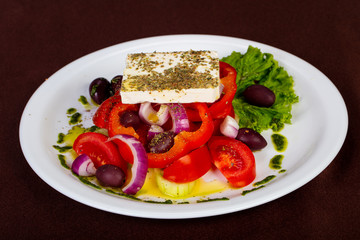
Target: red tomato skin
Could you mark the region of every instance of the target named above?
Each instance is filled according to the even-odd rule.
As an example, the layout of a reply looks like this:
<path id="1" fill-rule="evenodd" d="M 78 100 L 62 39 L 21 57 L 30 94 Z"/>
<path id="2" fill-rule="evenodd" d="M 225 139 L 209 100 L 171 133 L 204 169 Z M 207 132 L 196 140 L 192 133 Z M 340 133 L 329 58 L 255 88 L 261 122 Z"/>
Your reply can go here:
<path id="1" fill-rule="evenodd" d="M 174 162 L 164 169 L 163 177 L 168 180 L 177 183 L 185 183 L 194 181 L 201 177 L 205 174 L 210 170 L 212 166 L 211 161 L 211 156 L 209 151 L 206 145 L 203 146 L 176 160 Z"/>
<path id="2" fill-rule="evenodd" d="M 115 144 L 109 141 L 108 142 L 108 137 L 102 134 L 93 132 L 85 132 L 87 133 L 80 134 L 74 142 L 73 148 L 78 155 L 83 154 L 88 155 L 93 162 L 96 169 L 97 168 L 106 164 L 110 164 L 115 165 L 119 167 L 123 170 L 126 175 L 127 171 L 127 164 L 121 157 Z"/>
<path id="3" fill-rule="evenodd" d="M 248 185 L 255 179 L 256 175 L 256 167 L 255 158 L 251 150 L 243 143 L 235 139 L 223 136 L 214 136 L 209 140 L 208 145 L 212 159 L 213 164 L 219 169 L 233 187 L 238 188 L 244 187 Z"/>
<path id="4" fill-rule="evenodd" d="M 115 138 L 111 140 L 113 141 L 112 142 L 116 144 L 120 154 L 123 159 L 127 162 L 131 164 L 133 164 L 133 155 L 131 151 L 131 150 L 127 144 L 120 140 L 116 138 Z"/>

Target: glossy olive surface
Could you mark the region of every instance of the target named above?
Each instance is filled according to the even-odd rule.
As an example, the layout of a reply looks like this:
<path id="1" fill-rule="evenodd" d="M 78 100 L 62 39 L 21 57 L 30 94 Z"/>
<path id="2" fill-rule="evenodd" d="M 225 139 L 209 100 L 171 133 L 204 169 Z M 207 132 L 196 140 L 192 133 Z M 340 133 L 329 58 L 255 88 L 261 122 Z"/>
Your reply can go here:
<path id="1" fill-rule="evenodd" d="M 250 104 L 261 107 L 271 107 L 274 103 L 276 98 L 274 92 L 268 88 L 262 85 L 251 85 L 244 90 L 243 95 L 246 101 Z"/>
<path id="2" fill-rule="evenodd" d="M 89 93 L 93 101 L 100 105 L 103 102 L 107 99 L 112 95 L 111 86 L 110 82 L 106 79 L 104 78 L 97 78 L 91 82 L 89 88 Z"/>
<path id="3" fill-rule="evenodd" d="M 101 185 L 103 186 L 116 187 L 120 187 L 124 184 L 125 180 L 125 174 L 121 168 L 114 165 L 108 164 L 99 167 L 96 172 L 96 177 Z"/>
<path id="4" fill-rule="evenodd" d="M 134 129 L 138 129 L 141 124 L 141 121 L 139 116 L 137 112 L 135 111 L 125 111 L 120 117 L 120 123 L 125 127 L 133 127 Z"/>
<path id="5" fill-rule="evenodd" d="M 267 146 L 267 142 L 263 136 L 259 133 L 249 128 L 240 128 L 237 135 L 236 139 L 241 141 L 249 147 L 252 151 L 257 150 L 259 150 L 264 148 Z"/>
<path id="6" fill-rule="evenodd" d="M 148 145 L 149 151 L 153 153 L 163 153 L 168 151 L 174 144 L 174 139 L 175 135 L 174 132 L 170 131 L 166 131 L 168 132 L 162 132 L 155 135 L 151 140 Z"/>

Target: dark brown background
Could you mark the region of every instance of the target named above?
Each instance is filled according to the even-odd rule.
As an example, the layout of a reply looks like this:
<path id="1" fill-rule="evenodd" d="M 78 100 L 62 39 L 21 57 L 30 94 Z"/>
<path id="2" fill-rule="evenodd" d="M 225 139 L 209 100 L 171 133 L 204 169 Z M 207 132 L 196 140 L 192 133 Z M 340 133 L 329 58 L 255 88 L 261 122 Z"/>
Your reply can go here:
<path id="1" fill-rule="evenodd" d="M 0 239 L 101 239 L 166 239 L 360 239 L 359 208 L 360 185 L 359 108 L 360 101 L 359 66 L 360 43 L 359 0 L 328 1 L 324 0 L 280 1 L 235 0 L 201 1 L 161 1 L 157 0 L 141 1 L 72 1 L 40 1 L 1 0 L 0 5 L 0 87 L 1 126 L 0 143 L 0 176 L 1 180 L 0 195 Z M 18 136 L 18 130 L 21 114 L 29 98 L 45 79 L 65 65 L 88 53 L 122 42 L 150 36 L 184 34 L 211 34 L 237 37 L 261 42 L 289 52 L 312 64 L 329 77 L 343 95 L 349 111 L 349 130 L 344 146 L 331 164 L 316 178 L 301 188 L 275 201 L 247 210 L 219 216 L 186 220 L 162 220 L 144 219 L 113 214 L 89 207 L 68 198 L 53 189 L 41 180 L 28 165 L 21 151 Z"/>

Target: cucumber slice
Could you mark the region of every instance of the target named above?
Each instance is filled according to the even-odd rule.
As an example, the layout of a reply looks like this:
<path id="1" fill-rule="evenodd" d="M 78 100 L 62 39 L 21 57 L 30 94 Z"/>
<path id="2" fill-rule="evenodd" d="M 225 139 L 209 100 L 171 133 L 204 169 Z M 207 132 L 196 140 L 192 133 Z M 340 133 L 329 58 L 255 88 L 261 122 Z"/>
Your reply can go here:
<path id="1" fill-rule="evenodd" d="M 176 183 L 166 180 L 162 175 L 162 171 L 159 169 L 155 169 L 154 172 L 156 176 L 156 180 L 159 190 L 164 194 L 173 197 L 183 197 L 190 194 L 194 188 L 197 180 L 192 182 L 186 183 Z"/>

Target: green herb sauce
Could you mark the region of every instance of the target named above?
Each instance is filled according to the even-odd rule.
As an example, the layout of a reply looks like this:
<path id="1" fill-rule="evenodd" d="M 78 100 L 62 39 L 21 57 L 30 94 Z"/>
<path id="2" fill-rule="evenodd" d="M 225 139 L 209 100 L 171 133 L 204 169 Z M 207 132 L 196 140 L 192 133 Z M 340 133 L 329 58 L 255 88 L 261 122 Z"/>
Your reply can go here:
<path id="1" fill-rule="evenodd" d="M 100 128 L 94 125 L 95 126 L 92 126 L 89 128 L 88 129 L 89 132 L 95 132 L 99 130 Z"/>
<path id="2" fill-rule="evenodd" d="M 83 106 L 84 106 L 85 110 L 90 110 L 92 107 L 92 105 L 90 104 L 85 96 L 80 96 L 78 100 Z"/>
<path id="3" fill-rule="evenodd" d="M 60 154 L 58 154 L 58 158 L 60 161 L 60 163 L 64 168 L 69 169 L 71 168 L 66 164 L 66 160 L 64 155 Z"/>
<path id="4" fill-rule="evenodd" d="M 69 108 L 66 113 L 69 115 L 73 114 L 78 110 L 75 108 Z"/>
<path id="5" fill-rule="evenodd" d="M 124 197 L 126 197 L 133 200 L 145 202 L 149 203 L 164 204 L 172 204 L 174 203 L 170 200 L 169 199 L 164 201 L 159 201 L 147 200 L 143 200 L 131 195 L 126 194 L 122 192 L 118 192 L 111 189 L 106 189 L 105 191 L 112 194 L 118 195 Z"/>
<path id="6" fill-rule="evenodd" d="M 78 112 L 75 113 L 70 116 L 69 124 L 72 125 L 80 123 L 82 121 L 81 119 L 82 115 Z"/>
<path id="7" fill-rule="evenodd" d="M 256 188 L 254 188 L 250 190 L 246 190 L 242 192 L 242 196 L 244 196 L 249 193 L 255 191 L 264 187 L 266 186 L 264 185 L 262 185 Z"/>
<path id="8" fill-rule="evenodd" d="M 53 147 L 61 153 L 67 152 L 68 150 L 72 149 L 72 146 L 63 146 L 53 145 Z"/>
<path id="9" fill-rule="evenodd" d="M 270 175 L 268 176 L 264 179 L 260 181 L 254 183 L 253 186 L 258 186 L 263 185 L 269 182 L 277 176 L 274 175 Z"/>
<path id="10" fill-rule="evenodd" d="M 79 180 L 85 184 L 90 186 L 96 189 L 102 189 L 101 187 L 91 182 L 90 180 L 94 179 L 94 177 L 86 177 L 80 176 L 74 173 L 73 173 Z"/>
<path id="11" fill-rule="evenodd" d="M 226 197 L 221 197 L 223 198 L 213 198 L 202 200 L 198 200 L 197 203 L 209 202 L 216 201 L 225 201 L 230 199 Z"/>
<path id="12" fill-rule="evenodd" d="M 284 157 L 283 155 L 276 155 L 270 160 L 269 167 L 272 169 L 278 170 L 282 168 L 282 161 Z"/>
<path id="13" fill-rule="evenodd" d="M 133 200 L 142 201 L 142 200 L 131 195 L 126 194 L 122 192 L 117 192 L 111 189 L 106 189 L 105 191 L 112 194 L 118 195 L 120 196 L 129 198 Z"/>
<path id="14" fill-rule="evenodd" d="M 164 201 L 155 201 L 149 200 L 145 200 L 143 201 L 149 203 L 162 204 L 172 204 L 174 203 L 170 200 L 168 199 Z"/>
<path id="15" fill-rule="evenodd" d="M 64 143 L 64 139 L 65 135 L 66 134 L 60 133 L 59 132 L 58 137 L 57 143 L 59 144 Z"/>
<path id="16" fill-rule="evenodd" d="M 90 104 L 89 103 L 86 98 L 85 96 L 80 96 L 79 100 L 78 98 L 79 102 L 80 102 L 84 105 Z"/>
<path id="17" fill-rule="evenodd" d="M 271 137 L 273 143 L 275 147 L 275 150 L 279 152 L 284 152 L 286 150 L 288 142 L 287 141 L 286 137 L 282 136 L 284 135 L 278 134 L 272 134 Z"/>

